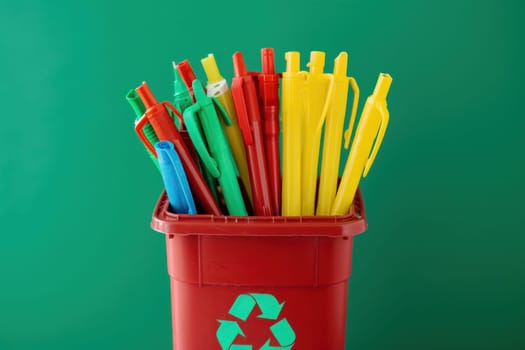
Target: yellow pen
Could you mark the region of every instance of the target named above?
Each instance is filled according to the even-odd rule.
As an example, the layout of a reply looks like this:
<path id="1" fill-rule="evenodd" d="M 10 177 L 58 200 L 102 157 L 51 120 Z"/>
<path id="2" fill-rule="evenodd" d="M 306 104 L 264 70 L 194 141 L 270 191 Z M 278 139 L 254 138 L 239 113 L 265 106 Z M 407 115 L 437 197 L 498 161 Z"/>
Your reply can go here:
<path id="1" fill-rule="evenodd" d="M 341 180 L 331 211 L 331 215 L 342 215 L 348 213 L 356 192 L 361 176 L 365 177 L 370 169 L 379 149 L 388 125 L 389 115 L 386 99 L 392 80 L 391 76 L 388 74 L 381 73 L 376 84 L 373 94 L 368 97 L 360 118 Z M 347 132 L 346 146 L 347 147 L 349 141 Z"/>
<path id="2" fill-rule="evenodd" d="M 310 216 L 315 214 L 315 205 L 320 143 L 322 129 L 330 103 L 332 97 L 333 81 L 332 75 L 323 73 L 325 61 L 325 52 L 313 51 L 310 55 L 309 71 L 306 78 L 304 93 L 304 100 L 305 108 L 303 133 L 302 174 L 301 184 L 302 190 L 301 199 L 302 205 L 301 214 L 304 216 Z"/>
<path id="3" fill-rule="evenodd" d="M 352 131 L 354 124 L 358 105 L 359 95 L 359 89 L 357 83 L 353 77 L 347 77 L 348 53 L 342 52 L 334 59 L 332 102 L 326 120 L 324 138 L 318 194 L 316 215 L 330 215 L 331 207 L 336 195 L 343 130 L 344 125 L 349 84 L 352 86 L 353 94 L 353 102 L 348 129 Z"/>
<path id="4" fill-rule="evenodd" d="M 232 151 L 233 157 L 237 166 L 241 179 L 250 201 L 253 204 L 252 194 L 244 144 L 239 126 L 235 109 L 231 93 L 227 82 L 220 72 L 213 54 L 210 54 L 201 60 L 202 65 L 208 80 L 207 85 L 207 95 L 215 97 L 221 104 L 229 115 L 231 121 L 231 125 L 224 124 L 224 118 L 220 118 L 223 128 L 225 132 Z"/>
<path id="5" fill-rule="evenodd" d="M 282 127 L 283 139 L 282 150 L 283 154 L 282 159 L 282 216 L 297 216 L 301 215 L 301 167 L 302 133 L 303 104 L 301 95 L 306 76 L 305 72 L 300 72 L 300 56 L 299 52 L 288 52 L 285 54 L 286 64 L 286 70 L 282 75 Z"/>

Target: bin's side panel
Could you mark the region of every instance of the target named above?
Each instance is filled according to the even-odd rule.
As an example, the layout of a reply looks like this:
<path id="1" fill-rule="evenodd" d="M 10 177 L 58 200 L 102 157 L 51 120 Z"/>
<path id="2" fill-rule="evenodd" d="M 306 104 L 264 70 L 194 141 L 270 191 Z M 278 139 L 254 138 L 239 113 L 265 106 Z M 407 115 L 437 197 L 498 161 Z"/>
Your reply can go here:
<path id="1" fill-rule="evenodd" d="M 344 350 L 346 319 L 347 281 L 321 287 L 267 288 L 250 287 L 200 286 L 181 282 L 171 279 L 174 350 L 188 350 L 192 349 L 221 350 L 218 337 L 222 336 L 222 341 L 237 345 L 251 345 L 253 349 L 260 349 L 266 343 L 277 348 L 292 345 L 292 349 L 307 350 Z M 266 318 L 262 317 L 261 306 L 257 304 L 241 319 L 233 315 L 238 313 L 230 311 L 236 301 L 248 299 L 255 294 L 271 295 L 282 307 L 274 314 Z M 280 343 L 271 328 L 278 323 L 280 324 L 281 340 L 289 344 Z M 268 309 L 276 306 L 266 304 L 262 307 Z"/>
<path id="2" fill-rule="evenodd" d="M 319 264 L 318 283 L 321 285 L 339 282 L 348 279 L 351 273 L 352 250 L 353 244 L 353 236 L 347 237 L 333 237 L 335 238 L 321 237 L 319 240 L 319 255 L 318 260 Z"/>
<path id="3" fill-rule="evenodd" d="M 175 279 L 189 283 L 200 283 L 199 251 L 199 236 L 194 235 L 190 236 L 180 236 L 166 235 L 167 258 L 168 270 L 170 276 Z"/>

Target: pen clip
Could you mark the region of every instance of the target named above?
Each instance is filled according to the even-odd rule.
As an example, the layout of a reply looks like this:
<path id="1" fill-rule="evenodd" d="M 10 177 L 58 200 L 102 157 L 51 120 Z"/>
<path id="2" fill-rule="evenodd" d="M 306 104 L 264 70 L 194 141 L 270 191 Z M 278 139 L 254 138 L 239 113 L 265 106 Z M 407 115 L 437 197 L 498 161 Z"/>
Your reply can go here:
<path id="1" fill-rule="evenodd" d="M 183 129 L 184 125 L 184 122 L 183 117 L 180 112 L 180 111 L 175 108 L 170 102 L 166 101 L 161 103 L 165 108 L 171 110 L 180 122 L 180 129 Z"/>
<path id="2" fill-rule="evenodd" d="M 351 115 L 350 118 L 349 125 L 347 129 L 344 134 L 345 143 L 343 147 L 347 150 L 350 144 L 351 134 L 355 123 L 355 119 L 358 106 L 359 99 L 360 93 L 358 85 L 354 77 L 348 77 L 348 80 L 351 86 L 354 93 L 354 95 Z"/>
<path id="3" fill-rule="evenodd" d="M 191 139 L 194 145 L 196 150 L 203 162 L 206 168 L 214 178 L 220 177 L 220 172 L 218 168 L 217 163 L 211 156 L 208 151 L 204 137 L 202 134 L 200 125 L 197 114 L 201 108 L 199 104 L 194 104 L 186 109 L 184 112 L 184 117 L 186 128 Z"/>
<path id="4" fill-rule="evenodd" d="M 385 105 L 376 106 L 381 115 L 381 120 L 379 129 L 377 134 L 375 143 L 371 153 L 367 162 L 363 173 L 363 177 L 366 177 L 372 165 L 380 147 L 385 133 L 388 125 L 389 117 L 389 112 Z"/>
<path id="5" fill-rule="evenodd" d="M 320 134 L 329 108 L 331 104 L 333 95 L 332 94 L 334 82 L 334 79 L 332 74 L 323 74 L 323 77 L 328 78 L 329 82 L 329 85 L 325 99 L 325 103 L 322 110 L 321 117 L 318 124 L 316 128 L 316 134 Z"/>
<path id="6" fill-rule="evenodd" d="M 147 117 L 145 112 L 137 121 L 135 124 L 135 130 L 141 141 L 156 158 L 158 156 L 154 147 L 149 141 L 145 134 L 143 129 L 148 122 L 149 121 Z"/>
<path id="7" fill-rule="evenodd" d="M 253 144 L 253 139 L 249 122 L 247 108 L 243 90 L 243 80 L 239 78 L 233 80 L 231 90 L 234 101 L 235 107 L 237 114 L 238 123 L 245 141 L 245 145 L 249 145 Z"/>
<path id="8" fill-rule="evenodd" d="M 212 96 L 211 98 L 213 102 L 216 106 L 218 108 L 220 117 L 222 117 L 223 121 L 226 124 L 224 125 L 230 126 L 232 125 L 232 121 L 228 113 L 224 107 L 217 98 Z"/>

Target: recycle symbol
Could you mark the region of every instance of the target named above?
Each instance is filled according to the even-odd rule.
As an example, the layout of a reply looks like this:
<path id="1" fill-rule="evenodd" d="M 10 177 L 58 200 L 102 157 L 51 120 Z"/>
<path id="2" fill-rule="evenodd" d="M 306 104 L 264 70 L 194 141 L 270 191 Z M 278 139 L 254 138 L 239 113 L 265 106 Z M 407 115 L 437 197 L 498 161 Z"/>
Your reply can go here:
<path id="1" fill-rule="evenodd" d="M 262 312 L 257 318 L 272 320 L 277 320 L 285 302 L 280 304 L 274 296 L 270 294 L 263 294 L 251 293 L 249 294 L 242 294 L 238 296 L 229 311 L 230 315 L 242 321 L 246 321 L 254 308 L 257 305 Z M 252 345 L 233 344 L 238 335 L 246 337 L 237 321 L 225 320 L 218 320 L 219 324 L 216 335 L 222 350 L 254 350 Z M 270 330 L 280 346 L 271 346 L 269 338 L 258 350 L 291 350 L 296 339 L 295 333 L 285 317 L 270 326 Z"/>

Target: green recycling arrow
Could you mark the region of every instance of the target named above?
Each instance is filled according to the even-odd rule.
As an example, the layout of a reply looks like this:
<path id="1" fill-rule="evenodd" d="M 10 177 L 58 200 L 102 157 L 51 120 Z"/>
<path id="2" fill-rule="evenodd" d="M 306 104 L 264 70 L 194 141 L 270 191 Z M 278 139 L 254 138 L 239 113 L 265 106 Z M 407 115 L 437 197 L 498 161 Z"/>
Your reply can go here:
<path id="1" fill-rule="evenodd" d="M 280 303 L 273 295 L 269 294 L 250 293 L 239 295 L 234 302 L 229 311 L 230 315 L 245 322 L 249 317 L 257 304 L 262 313 L 256 317 L 276 321 L 285 303 Z M 216 334 L 218 340 L 222 350 L 253 350 L 252 345 L 239 345 L 233 344 L 238 335 L 245 336 L 242 330 L 236 321 L 218 320 L 220 324 Z M 296 334 L 285 317 L 271 326 L 270 330 L 280 346 L 271 346 L 269 338 L 259 350 L 291 350 L 296 339 Z"/>
<path id="2" fill-rule="evenodd" d="M 229 314 L 242 320 L 246 321 L 255 306 L 258 305 L 262 313 L 256 317 L 273 320 L 276 320 L 280 313 L 284 305 L 284 302 L 280 304 L 274 296 L 270 294 L 264 294 L 253 293 L 249 294 L 243 294 L 239 295 L 230 309 Z"/>
<path id="3" fill-rule="evenodd" d="M 285 347 L 289 346 L 290 347 L 294 344 L 296 337 L 295 333 L 286 318 L 284 318 L 279 321 L 270 327 L 271 330 L 274 336 L 280 345 Z"/>
<path id="4" fill-rule="evenodd" d="M 231 349 L 231 346 L 239 334 L 244 337 L 246 336 L 236 321 L 219 320 L 220 325 L 217 331 L 216 335 L 220 345 L 223 350 Z M 250 349 L 245 350 L 251 350 L 251 346 Z"/>
<path id="5" fill-rule="evenodd" d="M 240 294 L 237 298 L 232 306 L 229 311 L 229 314 L 241 320 L 246 321 L 256 304 L 256 300 L 249 294 Z"/>
<path id="6" fill-rule="evenodd" d="M 284 305 L 284 302 L 280 304 L 274 296 L 270 294 L 249 294 L 254 297 L 262 313 L 256 317 L 261 318 L 273 320 L 276 320 L 280 313 Z"/>

